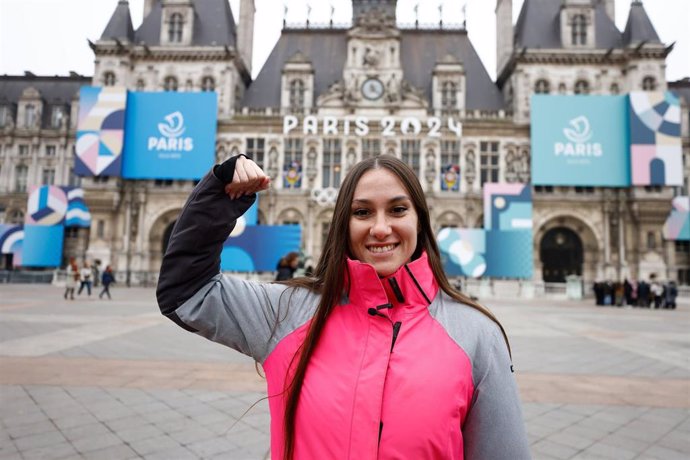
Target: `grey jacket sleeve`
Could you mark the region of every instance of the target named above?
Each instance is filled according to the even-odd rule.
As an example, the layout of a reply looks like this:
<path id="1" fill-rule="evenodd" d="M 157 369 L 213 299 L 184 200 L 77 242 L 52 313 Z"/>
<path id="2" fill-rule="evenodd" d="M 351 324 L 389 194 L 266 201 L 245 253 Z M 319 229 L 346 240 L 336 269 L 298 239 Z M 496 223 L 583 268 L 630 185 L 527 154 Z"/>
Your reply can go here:
<path id="1" fill-rule="evenodd" d="M 487 459 L 498 460 L 505 459 L 522 460 L 531 458 L 528 441 L 522 416 L 520 400 L 508 352 L 503 337 L 497 328 L 493 328 L 494 332 L 490 341 L 484 347 L 478 347 L 473 366 L 475 388 L 473 402 L 463 427 L 465 459 Z"/>
<path id="2" fill-rule="evenodd" d="M 224 192 L 224 183 L 213 173 L 208 173 L 198 184 L 188 199 L 174 227 L 161 268 L 157 290 L 157 299 L 162 313 L 183 328 L 229 346 L 262 361 L 266 357 L 268 341 L 276 324 L 276 312 L 278 304 L 286 287 L 282 285 L 254 283 L 230 277 L 226 278 L 220 274 L 220 258 L 223 244 L 234 227 L 237 219 L 255 202 L 255 194 L 232 200 Z"/>

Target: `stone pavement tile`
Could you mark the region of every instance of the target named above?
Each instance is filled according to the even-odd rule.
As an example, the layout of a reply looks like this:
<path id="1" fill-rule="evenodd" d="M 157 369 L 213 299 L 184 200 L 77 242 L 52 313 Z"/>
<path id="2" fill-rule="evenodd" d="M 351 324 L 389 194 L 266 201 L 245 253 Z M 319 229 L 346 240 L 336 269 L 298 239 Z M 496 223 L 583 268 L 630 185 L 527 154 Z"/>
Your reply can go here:
<path id="1" fill-rule="evenodd" d="M 2 424 L 7 427 L 12 426 L 19 426 L 27 424 L 32 424 L 48 420 L 48 417 L 37 407 L 31 407 L 21 413 L 6 413 L 3 409 L 2 420 Z"/>
<path id="2" fill-rule="evenodd" d="M 166 434 L 155 426 L 150 424 L 146 424 L 133 427 L 114 430 L 117 437 L 129 444 L 133 442 L 149 438 L 157 437 Z"/>
<path id="3" fill-rule="evenodd" d="M 90 424 L 97 423 L 97 419 L 88 413 L 84 414 L 65 416 L 60 416 L 52 418 L 51 417 L 51 421 L 61 430 L 77 427 Z"/>
<path id="4" fill-rule="evenodd" d="M 133 416 L 128 416 L 111 420 L 104 421 L 103 423 L 107 426 L 113 431 L 118 432 L 116 431 L 121 430 L 147 425 L 150 423 L 138 414 Z"/>
<path id="5" fill-rule="evenodd" d="M 209 403 L 213 403 L 217 401 L 225 399 L 228 397 L 227 393 L 221 392 L 201 392 L 197 390 L 185 390 L 184 393 L 200 401 Z"/>
<path id="6" fill-rule="evenodd" d="M 674 432 L 670 432 L 667 434 L 656 443 L 657 446 L 682 452 L 686 454 L 690 459 L 690 439 L 687 435 L 687 433 Z"/>
<path id="7" fill-rule="evenodd" d="M 639 458 L 647 460 L 688 460 L 689 456 L 687 452 L 680 452 L 659 446 L 652 446 L 647 450 L 640 454 Z"/>
<path id="8" fill-rule="evenodd" d="M 267 447 L 266 452 L 254 451 L 246 449 L 241 448 L 237 448 L 227 452 L 222 452 L 208 458 L 211 460 L 225 460 L 229 459 L 238 460 L 270 460 L 270 452 Z M 549 458 L 544 460 L 550 460 Z"/>
<path id="9" fill-rule="evenodd" d="M 108 388 L 107 391 L 117 401 L 129 407 L 155 402 L 156 398 L 147 392 L 141 389 L 119 388 Z"/>
<path id="10" fill-rule="evenodd" d="M 6 452 L 6 453 L 1 450 L 0 451 L 0 460 L 26 460 L 22 457 L 20 453 L 16 451 L 12 452 Z"/>
<path id="11" fill-rule="evenodd" d="M 635 420 L 617 430 L 616 434 L 632 439 L 650 443 L 650 444 L 656 442 L 669 432 L 671 428 L 668 426 L 651 425 L 642 421 Z"/>
<path id="12" fill-rule="evenodd" d="M 180 416 L 175 418 L 165 419 L 151 423 L 156 427 L 163 432 L 167 434 L 177 432 L 188 429 L 193 429 L 199 426 L 199 424 L 193 420 L 185 417 Z"/>
<path id="13" fill-rule="evenodd" d="M 202 458 L 206 458 L 222 452 L 226 452 L 238 448 L 234 444 L 227 440 L 219 438 L 214 438 L 210 439 L 202 440 L 185 445 L 185 447 Z"/>
<path id="14" fill-rule="evenodd" d="M 533 437 L 537 439 L 543 439 L 560 431 L 561 431 L 561 428 L 556 427 L 543 423 L 539 421 L 533 421 L 525 425 L 528 434 Z"/>
<path id="15" fill-rule="evenodd" d="M 62 430 L 61 432 L 68 440 L 73 441 L 81 439 L 100 435 L 104 434 L 108 434 L 112 433 L 107 427 L 102 424 L 98 423 L 83 425 Z"/>
<path id="16" fill-rule="evenodd" d="M 560 433 L 583 438 L 589 439 L 593 443 L 598 441 L 610 434 L 609 432 L 598 430 L 589 426 L 584 422 L 580 422 L 570 426 L 563 429 Z"/>
<path id="17" fill-rule="evenodd" d="M 182 447 L 179 442 L 167 435 L 163 435 L 136 441 L 129 444 L 132 449 L 142 456 L 147 456 L 155 453 L 172 450 L 179 449 Z M 168 458 L 174 458 L 173 456 Z"/>
<path id="18" fill-rule="evenodd" d="M 674 426 L 680 423 L 690 419 L 690 410 L 684 409 L 660 408 L 652 408 L 647 412 L 640 416 L 638 420 L 647 422 L 647 423 L 655 425 L 659 424 L 666 425 L 666 424 Z"/>
<path id="19" fill-rule="evenodd" d="M 55 431 L 27 436 L 13 440 L 18 450 L 23 452 L 32 449 L 48 447 L 67 442 L 64 436 L 56 430 Z"/>
<path id="20" fill-rule="evenodd" d="M 56 431 L 55 425 L 50 420 L 46 419 L 34 423 L 19 425 L 7 426 L 6 431 L 11 437 L 13 439 L 21 438 L 26 436 L 39 434 Z"/>
<path id="21" fill-rule="evenodd" d="M 567 433 L 562 431 L 553 435 L 549 436 L 548 440 L 559 444 L 574 448 L 578 451 L 585 449 L 596 441 L 588 437 Z"/>
<path id="22" fill-rule="evenodd" d="M 173 438 L 181 444 L 186 446 L 186 445 L 201 441 L 212 439 L 216 439 L 218 435 L 212 431 L 200 426 L 192 427 L 194 428 L 167 433 Z"/>
<path id="23" fill-rule="evenodd" d="M 32 459 L 71 459 L 80 458 L 79 454 L 71 444 L 64 442 L 63 443 L 55 444 L 39 448 L 22 450 L 22 457 L 27 460 Z"/>
<path id="24" fill-rule="evenodd" d="M 149 413 L 145 413 L 141 414 L 141 417 L 150 423 L 157 424 L 162 422 L 175 421 L 181 421 L 190 418 L 183 415 L 172 409 L 167 409 Z"/>
<path id="25" fill-rule="evenodd" d="M 587 451 L 577 455 L 582 455 L 574 458 L 601 458 L 609 460 L 630 460 L 634 459 L 638 456 L 638 452 L 625 449 L 621 447 L 605 444 L 600 442 L 588 447 Z"/>
<path id="26" fill-rule="evenodd" d="M 555 409 L 558 409 L 562 405 L 551 403 L 545 403 L 532 402 L 528 403 L 522 403 L 523 417 L 524 420 L 530 420 L 545 413 L 549 412 Z"/>
<path id="27" fill-rule="evenodd" d="M 128 446 L 120 444 L 88 452 L 84 455 L 87 459 L 108 460 L 121 460 L 140 459 L 141 457 L 133 450 Z"/>
<path id="28" fill-rule="evenodd" d="M 198 423 L 202 425 L 214 425 L 219 423 L 223 424 L 228 422 L 228 416 L 221 412 L 210 409 L 205 413 L 191 417 L 194 420 Z"/>
<path id="29" fill-rule="evenodd" d="M 89 454 L 94 451 L 113 446 L 122 445 L 123 441 L 115 435 L 111 433 L 104 433 L 83 438 L 75 439 L 72 443 L 73 445 L 80 453 Z"/>
<path id="30" fill-rule="evenodd" d="M 598 444 L 602 444 L 613 447 L 625 449 L 637 452 L 640 452 L 648 448 L 651 444 L 647 441 L 638 439 L 631 439 L 630 437 L 624 436 L 618 433 L 614 433 L 603 437 L 598 441 Z"/>
<path id="31" fill-rule="evenodd" d="M 570 459 L 579 451 L 577 449 L 547 440 L 541 440 L 531 446 L 531 449 L 535 458 L 541 458 L 542 453 L 543 454 L 559 459 Z"/>
<path id="32" fill-rule="evenodd" d="M 200 457 L 192 452 L 185 448 L 180 446 L 180 447 L 150 453 L 143 456 L 144 460 L 198 460 Z M 225 457 L 228 459 L 237 460 L 233 457 Z"/>
<path id="33" fill-rule="evenodd" d="M 159 412 L 164 411 L 169 411 L 170 407 L 162 402 L 160 401 L 155 401 L 143 404 L 132 407 L 132 410 L 138 414 L 150 414 Z"/>

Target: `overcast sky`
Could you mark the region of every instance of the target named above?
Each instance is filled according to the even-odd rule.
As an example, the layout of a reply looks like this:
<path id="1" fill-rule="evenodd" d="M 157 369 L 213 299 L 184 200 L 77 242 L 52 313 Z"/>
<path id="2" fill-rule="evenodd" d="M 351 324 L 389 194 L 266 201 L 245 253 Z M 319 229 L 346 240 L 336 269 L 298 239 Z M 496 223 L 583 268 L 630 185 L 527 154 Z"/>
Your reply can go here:
<path id="1" fill-rule="evenodd" d="M 72 70 L 84 75 L 93 75 L 93 54 L 87 44 L 87 39 L 94 41 L 99 38 L 119 0 L 0 0 L 0 74 L 19 75 L 28 70 L 38 75 L 66 75 Z M 439 5 L 442 5 L 443 22 L 461 24 L 463 17 L 462 9 L 465 2 L 469 36 L 490 75 L 495 78 L 495 0 L 398 0 L 398 23 L 413 23 L 415 19 L 414 6 L 419 3 L 418 16 L 420 23 L 438 23 L 440 18 Z M 256 8 L 253 71 L 255 77 L 279 37 L 286 5 L 288 23 L 305 23 L 309 3 L 311 6 L 310 18 L 312 23 L 327 23 L 331 16 L 331 4 L 334 8 L 334 23 L 346 24 L 351 20 L 351 0 L 255 0 Z M 675 48 L 667 60 L 667 80 L 674 81 L 690 75 L 690 0 L 644 0 L 644 6 L 664 44 L 676 43 Z M 631 0 L 616 0 L 616 25 L 623 31 L 627 20 Z M 129 0 L 135 29 L 142 23 L 143 0 Z M 239 19 L 239 0 L 230 0 L 235 18 Z M 514 21 L 524 0 L 514 0 Z"/>

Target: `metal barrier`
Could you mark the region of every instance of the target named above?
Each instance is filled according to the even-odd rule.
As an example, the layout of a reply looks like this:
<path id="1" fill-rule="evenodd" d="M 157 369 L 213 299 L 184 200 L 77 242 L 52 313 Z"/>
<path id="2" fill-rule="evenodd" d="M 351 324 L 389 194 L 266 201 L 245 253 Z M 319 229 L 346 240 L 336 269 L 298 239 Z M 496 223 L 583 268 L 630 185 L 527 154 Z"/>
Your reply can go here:
<path id="1" fill-rule="evenodd" d="M 53 280 L 54 275 L 53 271 L 38 272 L 14 270 L 0 270 L 0 283 L 34 284 L 50 284 Z"/>

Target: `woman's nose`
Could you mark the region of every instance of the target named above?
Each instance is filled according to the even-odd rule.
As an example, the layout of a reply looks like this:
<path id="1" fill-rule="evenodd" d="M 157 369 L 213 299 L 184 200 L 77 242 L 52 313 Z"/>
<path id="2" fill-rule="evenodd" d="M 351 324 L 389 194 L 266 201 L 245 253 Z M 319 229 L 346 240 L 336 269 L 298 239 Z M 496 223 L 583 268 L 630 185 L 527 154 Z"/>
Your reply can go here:
<path id="1" fill-rule="evenodd" d="M 370 234 L 376 238 L 380 239 L 384 238 L 391 233 L 391 228 L 388 221 L 387 217 L 383 214 L 377 214 L 370 230 Z"/>

